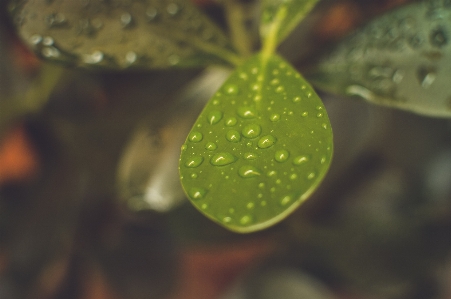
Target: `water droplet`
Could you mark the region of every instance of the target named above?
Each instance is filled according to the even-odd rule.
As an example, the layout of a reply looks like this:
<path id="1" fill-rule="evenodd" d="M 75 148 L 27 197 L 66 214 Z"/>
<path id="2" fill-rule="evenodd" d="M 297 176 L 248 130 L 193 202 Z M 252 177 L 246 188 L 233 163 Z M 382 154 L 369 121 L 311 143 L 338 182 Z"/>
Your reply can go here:
<path id="1" fill-rule="evenodd" d="M 186 151 L 187 147 L 186 143 L 185 145 L 184 143 L 181 147 L 181 151 Z"/>
<path id="2" fill-rule="evenodd" d="M 204 159 L 203 157 L 199 156 L 194 156 L 196 157 L 192 157 L 186 160 L 185 165 L 186 167 L 191 168 L 195 168 L 201 165 Z"/>
<path id="3" fill-rule="evenodd" d="M 282 86 L 278 86 L 275 91 L 277 92 L 275 93 L 283 93 L 284 91 L 284 87 Z"/>
<path id="4" fill-rule="evenodd" d="M 180 57 L 178 55 L 174 54 L 168 57 L 168 63 L 171 65 L 177 65 L 180 61 Z"/>
<path id="5" fill-rule="evenodd" d="M 201 199 L 205 196 L 206 192 L 206 190 L 205 189 L 193 187 L 193 188 L 190 189 L 188 193 L 190 197 L 190 198 L 195 200 L 197 199 Z"/>
<path id="6" fill-rule="evenodd" d="M 174 16 L 178 14 L 180 10 L 179 4 L 178 6 L 176 3 L 171 3 L 166 7 L 166 11 L 167 11 L 169 15 Z"/>
<path id="7" fill-rule="evenodd" d="M 195 179 L 199 176 L 195 173 L 192 173 L 191 176 L 191 178 Z"/>
<path id="8" fill-rule="evenodd" d="M 261 126 L 257 124 L 251 124 L 247 125 L 243 128 L 242 133 L 243 136 L 250 139 L 258 137 L 261 133 Z"/>
<path id="9" fill-rule="evenodd" d="M 208 208 L 208 204 L 205 203 L 201 205 L 201 209 L 204 210 L 206 210 Z"/>
<path id="10" fill-rule="evenodd" d="M 258 187 L 262 189 L 265 187 L 265 183 L 261 182 L 263 183 L 259 183 Z"/>
<path id="11" fill-rule="evenodd" d="M 267 174 L 268 177 L 275 177 L 277 174 L 277 172 L 273 170 L 271 172 L 270 170 Z"/>
<path id="12" fill-rule="evenodd" d="M 279 162 L 284 162 L 288 160 L 289 156 L 289 152 L 286 150 L 277 150 L 275 154 L 275 160 Z"/>
<path id="13" fill-rule="evenodd" d="M 280 120 L 280 115 L 278 114 L 273 114 L 270 116 L 270 119 L 272 122 L 276 122 Z"/>
<path id="14" fill-rule="evenodd" d="M 218 123 L 222 118 L 223 117 L 223 113 L 220 111 L 214 110 L 216 111 L 211 111 L 208 115 L 208 122 L 213 125 L 214 124 Z"/>
<path id="15" fill-rule="evenodd" d="M 422 87 L 425 89 L 429 88 L 434 82 L 435 81 L 437 77 L 437 73 L 433 69 L 421 68 L 418 71 L 418 78 Z"/>
<path id="16" fill-rule="evenodd" d="M 259 139 L 258 143 L 258 147 L 262 149 L 264 149 L 268 148 L 272 146 L 276 143 L 276 139 L 274 136 L 270 135 L 266 135 Z"/>
<path id="17" fill-rule="evenodd" d="M 240 224 L 242 225 L 246 225 L 251 223 L 252 221 L 252 217 L 249 215 L 245 215 L 247 216 L 243 216 L 240 220 Z"/>
<path id="18" fill-rule="evenodd" d="M 127 65 L 131 65 L 136 62 L 138 57 L 136 53 L 132 51 L 130 51 L 126 53 L 125 60 Z"/>
<path id="19" fill-rule="evenodd" d="M 248 75 L 245 73 L 243 72 L 239 74 L 239 77 L 243 80 L 247 80 L 248 79 Z"/>
<path id="20" fill-rule="evenodd" d="M 205 149 L 210 150 L 208 151 L 213 151 L 217 149 L 217 145 L 213 142 L 209 142 L 205 145 Z"/>
<path id="21" fill-rule="evenodd" d="M 238 107 L 237 113 L 239 116 L 245 119 L 252 119 L 256 117 L 257 115 L 257 113 L 255 109 L 251 107 L 240 107 L 239 109 Z"/>
<path id="22" fill-rule="evenodd" d="M 270 81 L 271 86 L 272 85 L 276 85 L 280 84 L 280 80 L 276 78 Z"/>
<path id="23" fill-rule="evenodd" d="M 317 118 L 322 118 L 323 117 L 323 113 L 317 113 Z"/>
<path id="24" fill-rule="evenodd" d="M 230 217 L 224 217 L 222 221 L 225 223 L 230 223 L 232 220 L 232 218 Z"/>
<path id="25" fill-rule="evenodd" d="M 148 7 L 146 11 L 146 17 L 147 21 L 151 22 L 156 20 L 158 16 L 158 11 L 157 9 L 153 7 Z"/>
<path id="26" fill-rule="evenodd" d="M 260 205 L 262 206 L 266 206 L 267 204 L 267 202 L 265 201 L 261 201 Z"/>
<path id="27" fill-rule="evenodd" d="M 283 197 L 280 203 L 281 203 L 282 206 L 285 206 L 290 203 L 292 199 L 290 195 L 289 197 L 288 195 L 284 197 Z"/>
<path id="28" fill-rule="evenodd" d="M 239 132 L 235 130 L 229 130 L 226 134 L 226 138 L 228 141 L 236 143 L 240 141 L 241 140 L 241 136 Z"/>
<path id="29" fill-rule="evenodd" d="M 89 54 L 83 55 L 83 61 L 88 64 L 97 64 L 101 62 L 104 58 L 104 56 L 103 52 L 99 51 L 96 51 L 91 54 Z"/>
<path id="30" fill-rule="evenodd" d="M 45 21 L 48 27 L 51 28 L 56 28 L 63 27 L 67 25 L 67 21 L 64 15 L 59 13 L 54 13 L 50 14 L 45 17 Z"/>
<path id="31" fill-rule="evenodd" d="M 252 202 L 250 202 L 246 205 L 247 209 L 253 209 L 255 206 L 256 205 Z"/>
<path id="32" fill-rule="evenodd" d="M 49 58 L 56 58 L 60 56 L 60 51 L 54 47 L 44 47 L 41 52 L 44 57 Z"/>
<path id="33" fill-rule="evenodd" d="M 43 39 L 41 35 L 35 34 L 36 35 L 32 35 L 29 40 L 31 44 L 36 45 L 40 44 L 41 43 Z"/>
<path id="34" fill-rule="evenodd" d="M 260 171 L 256 168 L 252 166 L 248 165 L 245 165 L 240 168 L 238 172 L 241 177 L 246 178 L 250 178 L 254 177 L 259 176 L 261 175 Z"/>
<path id="35" fill-rule="evenodd" d="M 237 123 L 237 119 L 234 117 L 229 117 L 225 119 L 225 125 L 229 127 L 235 126 Z"/>
<path id="36" fill-rule="evenodd" d="M 231 84 L 224 86 L 224 92 L 228 95 L 238 95 L 239 93 L 239 89 L 236 85 L 232 84 Z"/>
<path id="37" fill-rule="evenodd" d="M 296 165 L 300 165 L 305 163 L 309 161 L 310 160 L 308 156 L 302 155 L 303 156 L 298 156 L 293 159 L 293 164 Z"/>
<path id="38" fill-rule="evenodd" d="M 308 117 L 309 113 L 306 111 L 301 114 L 303 118 L 304 117 Z"/>
<path id="39" fill-rule="evenodd" d="M 133 25 L 133 19 L 132 15 L 128 13 L 125 13 L 121 15 L 120 20 L 121 26 L 124 28 L 131 28 Z"/>
<path id="40" fill-rule="evenodd" d="M 430 41 L 432 45 L 437 47 L 441 47 L 445 46 L 448 42 L 448 38 L 443 28 L 438 28 L 431 32 L 430 39 Z"/>
<path id="41" fill-rule="evenodd" d="M 308 174 L 307 179 L 311 180 L 312 179 L 316 177 L 316 173 L 314 172 L 312 172 Z"/>
<path id="42" fill-rule="evenodd" d="M 290 175 L 290 180 L 296 180 L 298 176 L 296 176 L 298 175 L 294 173 Z"/>
<path id="43" fill-rule="evenodd" d="M 246 153 L 242 156 L 247 160 L 253 160 L 257 158 L 257 155 L 253 153 Z"/>
<path id="44" fill-rule="evenodd" d="M 229 153 L 223 152 L 224 153 L 220 153 L 216 154 L 211 158 L 210 163 L 215 166 L 223 166 L 228 165 L 235 162 L 236 161 L 236 157 L 233 155 Z"/>
<path id="45" fill-rule="evenodd" d="M 292 101 L 295 103 L 297 103 L 301 101 L 301 97 L 297 96 L 298 97 L 294 97 Z"/>
<path id="46" fill-rule="evenodd" d="M 195 131 L 194 131 L 190 133 L 188 138 L 189 140 L 189 141 L 197 143 L 198 142 L 202 141 L 203 138 L 203 134 L 199 132 Z"/>

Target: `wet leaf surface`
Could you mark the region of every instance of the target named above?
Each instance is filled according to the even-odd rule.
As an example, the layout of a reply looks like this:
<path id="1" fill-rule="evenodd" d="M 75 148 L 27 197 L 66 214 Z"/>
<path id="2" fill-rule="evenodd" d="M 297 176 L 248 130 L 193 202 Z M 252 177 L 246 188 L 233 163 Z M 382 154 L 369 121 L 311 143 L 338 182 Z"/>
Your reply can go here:
<path id="1" fill-rule="evenodd" d="M 403 109 L 426 115 L 438 117 L 451 117 L 451 89 L 449 84 L 451 57 L 451 5 L 449 1 L 423 1 L 405 6 L 385 14 L 377 18 L 338 44 L 319 64 L 316 70 L 307 76 L 314 84 L 328 91 L 340 94 L 358 96 L 370 102 Z"/>
<path id="2" fill-rule="evenodd" d="M 195 124 L 182 148 L 182 153 L 179 166 L 183 187 L 194 205 L 210 218 L 229 229 L 239 232 L 250 232 L 265 228 L 283 219 L 306 199 L 321 182 L 330 164 L 332 153 L 332 132 L 327 114 L 321 101 L 314 91 L 294 69 L 279 56 L 271 56 L 268 60 L 262 55 L 256 55 L 233 73 L 207 105 Z"/>
<path id="3" fill-rule="evenodd" d="M 77 0 L 59 0 L 53 1 L 39 0 L 13 1 L 12 13 L 17 28 L 23 40 L 39 56 L 45 59 L 72 65 L 113 69 L 136 68 L 163 68 L 175 66 L 184 67 L 214 64 L 228 64 L 236 62 L 235 54 L 226 37 L 219 28 L 189 2 L 180 0 L 141 1 L 135 0 L 129 1 L 123 0 L 109 1 L 93 0 L 89 1 Z"/>

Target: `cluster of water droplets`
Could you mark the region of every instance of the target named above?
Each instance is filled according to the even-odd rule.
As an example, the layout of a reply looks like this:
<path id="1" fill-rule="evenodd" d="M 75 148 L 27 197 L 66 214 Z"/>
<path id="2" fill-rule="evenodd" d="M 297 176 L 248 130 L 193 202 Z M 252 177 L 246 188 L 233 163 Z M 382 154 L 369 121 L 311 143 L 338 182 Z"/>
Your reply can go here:
<path id="1" fill-rule="evenodd" d="M 195 64 L 205 59 L 205 63 L 219 62 L 200 45 L 206 44 L 221 47 L 229 47 L 227 39 L 214 25 L 193 6 L 186 2 L 175 0 L 146 1 L 130 0 L 103 1 L 99 0 L 89 0 L 81 1 L 61 0 L 45 1 L 31 0 L 17 3 L 13 10 L 14 19 L 21 35 L 35 52 L 46 59 L 62 61 L 72 65 L 97 66 L 115 68 L 138 67 L 165 67 L 182 63 Z M 51 45 L 48 40 L 54 41 Z"/>
<path id="2" fill-rule="evenodd" d="M 216 205 L 221 205 L 219 196 L 237 198 L 242 209 L 238 211 L 234 209 L 232 213 L 224 213 L 224 208 L 218 209 L 215 216 L 220 221 L 227 224 L 233 223 L 244 226 L 253 224 L 260 215 L 264 218 L 277 211 L 282 211 L 299 199 L 319 173 L 315 164 L 319 159 L 321 165 L 330 159 L 331 148 L 323 149 L 324 145 L 313 137 L 316 131 L 326 131 L 331 130 L 327 124 L 324 109 L 322 105 L 310 107 L 313 93 L 311 87 L 304 85 L 295 96 L 289 97 L 287 77 L 297 80 L 301 77 L 282 61 L 270 75 L 269 79 L 262 76 L 257 68 L 238 74 L 239 82 L 224 85 L 212 100 L 194 127 L 182 149 L 183 180 L 191 180 L 188 193 L 201 209 L 209 209 Z M 305 122 L 311 129 L 304 136 L 289 126 Z M 217 192 L 218 185 L 229 185 L 231 190 L 224 190 L 224 194 L 216 194 L 209 196 L 209 192 Z M 213 185 L 206 185 L 211 175 L 220 179 Z M 293 140 L 298 140 L 299 146 L 292 147 Z M 268 95 L 275 94 L 274 100 L 268 99 Z M 222 205 L 227 205 L 230 200 L 222 200 Z M 208 170 L 212 166 L 217 171 L 213 172 Z M 270 212 L 264 212 L 267 208 Z"/>
<path id="3" fill-rule="evenodd" d="M 438 110 L 451 110 L 451 92 L 445 79 L 451 75 L 451 69 L 445 66 L 451 64 L 451 6 L 449 0 L 430 0 L 419 2 L 404 6 L 381 16 L 372 21 L 339 44 L 329 57 L 320 64 L 318 74 L 312 77 L 319 85 L 331 90 L 360 96 L 370 101 L 399 107 L 429 114 L 442 113 Z"/>

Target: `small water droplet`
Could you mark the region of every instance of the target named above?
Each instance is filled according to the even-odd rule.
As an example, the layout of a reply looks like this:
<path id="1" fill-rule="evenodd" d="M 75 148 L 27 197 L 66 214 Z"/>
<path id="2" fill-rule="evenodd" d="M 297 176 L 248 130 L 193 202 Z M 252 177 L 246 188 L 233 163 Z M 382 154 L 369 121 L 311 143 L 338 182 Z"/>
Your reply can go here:
<path id="1" fill-rule="evenodd" d="M 279 86 L 275 89 L 276 93 L 280 93 L 279 94 L 284 92 L 284 87 L 283 86 Z"/>
<path id="2" fill-rule="evenodd" d="M 275 154 L 275 160 L 278 162 L 284 162 L 288 160 L 289 156 L 289 152 L 286 150 L 277 150 Z"/>
<path id="3" fill-rule="evenodd" d="M 191 178 L 195 179 L 198 178 L 198 174 L 194 173 L 192 173 L 191 176 Z"/>
<path id="4" fill-rule="evenodd" d="M 431 32 L 430 39 L 430 41 L 432 45 L 437 47 L 441 47 L 445 46 L 448 42 L 448 38 L 443 28 L 438 28 Z"/>
<path id="5" fill-rule="evenodd" d="M 248 165 L 245 165 L 240 168 L 238 172 L 241 177 L 246 178 L 250 178 L 254 177 L 259 176 L 261 175 L 260 171 L 256 168 L 252 166 Z"/>
<path id="6" fill-rule="evenodd" d="M 242 225 L 246 225 L 251 223 L 252 221 L 252 217 L 249 215 L 245 215 L 247 216 L 243 216 L 240 220 L 240 224 Z"/>
<path id="7" fill-rule="evenodd" d="M 228 217 L 224 217 L 222 221 L 225 223 L 230 223 L 232 220 L 232 218 L 227 216 Z"/>
<path id="8" fill-rule="evenodd" d="M 246 205 L 247 209 L 253 209 L 255 206 L 256 205 L 252 202 L 250 202 Z"/>
<path id="9" fill-rule="evenodd" d="M 60 51 L 54 47 L 44 47 L 41 52 L 44 57 L 49 58 L 56 58 L 60 56 Z"/>
<path id="10" fill-rule="evenodd" d="M 228 165 L 235 162 L 236 161 L 236 157 L 229 153 L 224 152 L 216 154 L 211 158 L 210 163 L 215 166 L 223 166 Z"/>
<path id="11" fill-rule="evenodd" d="M 257 155 L 253 153 L 246 153 L 242 156 L 247 160 L 253 160 L 257 158 Z"/>
<path id="12" fill-rule="evenodd" d="M 239 77 L 243 80 L 248 80 L 248 75 L 245 73 L 243 72 L 239 74 Z"/>
<path id="13" fill-rule="evenodd" d="M 238 131 L 234 130 L 229 130 L 226 134 L 226 138 L 228 141 L 236 143 L 240 141 L 241 139 L 241 135 Z"/>
<path id="14" fill-rule="evenodd" d="M 289 197 L 288 195 L 284 197 L 283 197 L 280 203 L 281 203 L 282 206 L 285 206 L 290 203 L 292 199 L 290 195 Z"/>
<path id="15" fill-rule="evenodd" d="M 206 210 L 208 208 L 208 204 L 205 203 L 201 205 L 201 209 L 204 210 Z"/>
<path id="16" fill-rule="evenodd" d="M 125 60 L 127 65 L 131 65 L 137 61 L 137 57 L 138 57 L 136 53 L 132 51 L 128 51 L 130 52 L 127 52 L 125 56 Z"/>
<path id="17" fill-rule="evenodd" d="M 270 117 L 270 119 L 272 122 L 276 122 L 280 120 L 280 115 L 275 113 L 276 114 L 272 114 Z"/>
<path id="18" fill-rule="evenodd" d="M 51 28 L 58 28 L 63 27 L 67 25 L 67 21 L 64 15 L 59 13 L 54 13 L 50 14 L 45 17 L 45 21 L 48 27 Z"/>
<path id="19" fill-rule="evenodd" d="M 229 84 L 225 86 L 224 89 L 225 94 L 233 96 L 231 95 L 237 95 L 239 94 L 239 90 L 238 86 L 237 86 L 233 84 Z"/>
<path id="20" fill-rule="evenodd" d="M 235 126 L 237 123 L 237 119 L 234 117 L 229 117 L 225 119 L 225 125 L 229 127 Z"/>
<path id="21" fill-rule="evenodd" d="M 271 172 L 270 170 L 267 174 L 268 177 L 275 177 L 277 174 L 277 172 L 273 170 Z"/>
<path id="22" fill-rule="evenodd" d="M 190 189 L 188 193 L 191 199 L 195 200 L 200 199 L 201 199 L 206 195 L 206 191 L 205 189 L 193 187 L 193 188 Z"/>
<path id="23" fill-rule="evenodd" d="M 306 111 L 301 114 L 303 118 L 304 117 L 308 117 L 309 113 Z"/>
<path id="24" fill-rule="evenodd" d="M 256 117 L 257 116 L 257 112 L 254 108 L 250 107 L 240 107 L 239 109 L 238 107 L 237 113 L 239 116 L 245 119 L 252 119 Z"/>
<path id="25" fill-rule="evenodd" d="M 209 142 L 205 145 L 205 149 L 210 150 L 208 151 L 213 151 L 217 149 L 217 145 L 213 142 Z"/>
<path id="26" fill-rule="evenodd" d="M 308 156 L 302 155 L 303 156 L 298 156 L 293 159 L 293 164 L 296 165 L 300 165 L 305 163 L 309 161 L 310 160 Z"/>
<path id="27" fill-rule="evenodd" d="M 171 65 L 177 65 L 180 61 L 180 57 L 178 55 L 174 54 L 168 57 L 168 63 Z"/>
<path id="28" fill-rule="evenodd" d="M 301 97 L 297 96 L 298 97 L 294 97 L 292 101 L 295 103 L 297 103 L 301 101 Z"/>
<path id="29" fill-rule="evenodd" d="M 36 45 L 40 44 L 41 43 L 43 39 L 41 35 L 35 34 L 31 36 L 29 40 L 31 44 Z"/>
<path id="30" fill-rule="evenodd" d="M 91 54 L 89 54 L 83 55 L 83 61 L 88 64 L 97 64 L 101 62 L 104 58 L 104 56 L 103 52 L 99 51 L 96 51 Z"/>
<path id="31" fill-rule="evenodd" d="M 184 143 L 181 147 L 181 151 L 186 151 L 187 147 L 186 143 L 185 145 Z"/>
<path id="32" fill-rule="evenodd" d="M 216 106 L 220 104 L 220 101 L 218 99 L 215 99 L 215 101 L 214 99 L 212 103 L 214 103 L 212 104 Z"/>
<path id="33" fill-rule="evenodd" d="M 428 89 L 435 81 L 437 77 L 437 73 L 433 69 L 421 68 L 418 71 L 418 78 L 422 87 L 425 89 Z"/>
<path id="34" fill-rule="evenodd" d="M 309 179 L 310 180 L 315 178 L 316 177 L 316 173 L 314 172 L 312 172 L 308 174 L 307 179 Z"/>
<path id="35" fill-rule="evenodd" d="M 150 21 L 155 21 L 158 17 L 158 11 L 157 9 L 153 7 L 148 7 L 146 11 L 146 17 L 147 21 L 152 22 Z"/>
<path id="36" fill-rule="evenodd" d="M 174 3 L 170 3 L 166 8 L 166 12 L 167 11 L 169 15 L 174 16 L 178 14 L 180 10 L 180 8 L 178 4 Z"/>
<path id="37" fill-rule="evenodd" d="M 190 141 L 196 143 L 202 141 L 203 137 L 203 134 L 199 132 L 195 131 L 194 131 L 190 133 L 188 138 L 189 140 Z"/>
<path id="38" fill-rule="evenodd" d="M 204 159 L 200 156 L 194 156 L 196 157 L 192 157 L 186 160 L 185 165 L 186 167 L 191 168 L 195 168 L 201 165 Z"/>
<path id="39" fill-rule="evenodd" d="M 290 180 L 296 180 L 298 176 L 296 176 L 298 175 L 294 173 L 290 175 Z"/>
<path id="40" fill-rule="evenodd" d="M 264 149 L 268 148 L 272 146 L 276 143 L 276 139 L 274 136 L 270 135 L 266 135 L 259 139 L 258 143 L 258 147 L 262 149 Z"/>
<path id="41" fill-rule="evenodd" d="M 261 126 L 257 124 L 248 124 L 250 125 L 246 125 L 242 130 L 242 135 L 245 137 L 250 139 L 258 137 L 261 133 Z"/>
<path id="42" fill-rule="evenodd" d="M 223 115 L 224 114 L 220 111 L 216 110 L 215 111 L 211 111 L 208 115 L 208 122 L 212 125 L 217 123 L 222 119 Z"/>
<path id="43" fill-rule="evenodd" d="M 322 118 L 323 117 L 323 113 L 317 113 L 317 118 Z"/>
<path id="44" fill-rule="evenodd" d="M 261 182 L 263 183 L 259 183 L 258 187 L 262 189 L 265 187 L 265 183 Z"/>
<path id="45" fill-rule="evenodd" d="M 272 85 L 276 85 L 280 84 L 280 80 L 276 78 L 270 81 L 271 86 Z"/>
<path id="46" fill-rule="evenodd" d="M 121 15 L 120 20 L 121 26 L 124 28 L 131 28 L 133 25 L 133 19 L 132 15 L 128 13 L 125 13 Z"/>

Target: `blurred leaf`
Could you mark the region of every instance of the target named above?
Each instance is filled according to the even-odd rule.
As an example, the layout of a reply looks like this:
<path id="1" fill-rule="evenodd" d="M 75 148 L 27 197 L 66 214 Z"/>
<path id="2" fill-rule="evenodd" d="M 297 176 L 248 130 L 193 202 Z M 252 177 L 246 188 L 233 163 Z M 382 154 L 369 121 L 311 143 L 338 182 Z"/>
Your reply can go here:
<path id="1" fill-rule="evenodd" d="M 291 32 L 304 18 L 313 8 L 318 1 L 319 0 L 263 0 L 263 12 L 260 29 L 260 33 L 264 41 L 271 43 L 275 47 L 287 37 Z"/>
<path id="2" fill-rule="evenodd" d="M 132 0 L 103 1 L 97 0 L 90 1 L 76 0 L 33 0 L 25 1 L 15 0 L 11 8 L 16 26 L 24 42 L 42 58 L 67 64 L 88 67 L 96 67 L 112 69 L 135 68 L 163 68 L 175 66 L 186 67 L 213 64 L 236 64 L 239 60 L 222 31 L 188 1 L 178 0 L 148 0 L 144 1 Z"/>
<path id="3" fill-rule="evenodd" d="M 235 71 L 207 105 L 195 124 L 183 147 L 179 166 L 183 187 L 194 205 L 211 219 L 231 230 L 239 232 L 250 232 L 266 228 L 283 219 L 303 202 L 321 182 L 326 173 L 330 163 L 332 154 L 332 133 L 328 117 L 321 101 L 308 84 L 291 66 L 278 56 L 265 57 L 261 54 L 255 56 Z"/>
<path id="4" fill-rule="evenodd" d="M 358 96 L 370 102 L 407 110 L 417 113 L 437 117 L 451 117 L 451 88 L 449 84 L 451 57 L 451 6 L 449 1 L 421 1 L 389 12 L 374 20 L 338 44 L 316 67 L 307 77 L 316 85 L 328 91 L 339 94 Z"/>

